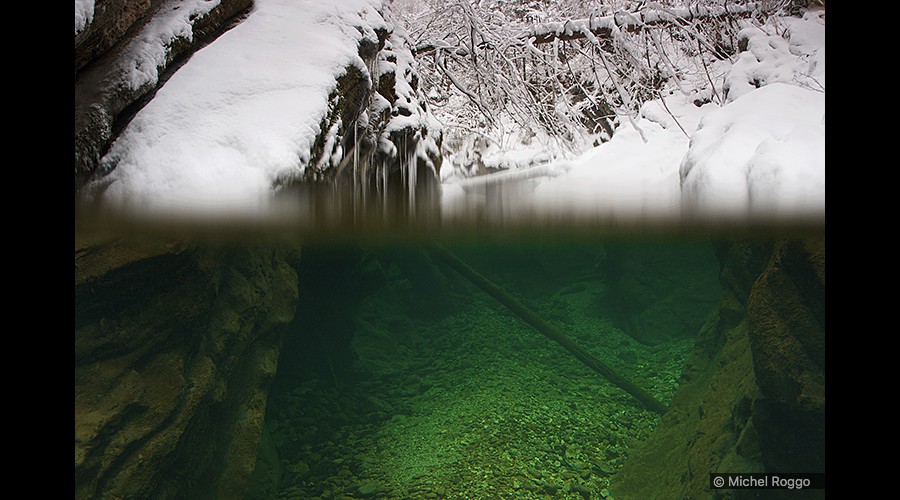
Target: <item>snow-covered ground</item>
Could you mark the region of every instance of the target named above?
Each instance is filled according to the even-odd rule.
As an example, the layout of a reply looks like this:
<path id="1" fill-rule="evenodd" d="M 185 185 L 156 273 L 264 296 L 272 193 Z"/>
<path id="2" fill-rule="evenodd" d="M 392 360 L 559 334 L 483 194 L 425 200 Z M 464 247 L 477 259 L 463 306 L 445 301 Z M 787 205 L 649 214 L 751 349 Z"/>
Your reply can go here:
<path id="1" fill-rule="evenodd" d="M 770 218 L 824 219 L 825 189 L 825 24 L 824 11 L 807 13 L 804 18 L 779 18 L 763 29 L 751 27 L 743 31 L 749 40 L 748 49 L 726 67 L 720 67 L 728 93 L 723 106 L 711 103 L 698 107 L 693 104 L 694 95 L 672 90 L 664 101 L 647 102 L 633 124 L 625 119 L 610 141 L 593 148 L 576 159 L 542 167 L 544 173 L 533 170 L 500 176 L 491 195 L 508 197 L 502 202 L 485 203 L 487 178 L 476 183 L 450 176 L 443 186 L 443 214 L 449 220 L 460 220 L 480 211 L 483 216 L 527 220 L 581 218 L 606 222 L 683 221 L 685 216 L 731 221 L 761 215 Z"/>
<path id="2" fill-rule="evenodd" d="M 503 214 L 531 218 L 568 216 L 604 219 L 679 218 L 684 214 L 741 219 L 749 214 L 824 216 L 825 186 L 825 24 L 823 11 L 800 18 L 781 18 L 766 28 L 746 28 L 750 49 L 717 69 L 728 94 L 723 104 L 693 105 L 696 96 L 673 89 L 663 101 L 647 102 L 633 122 L 624 119 L 611 140 L 570 161 L 529 162 L 508 151 L 507 162 L 522 167 L 517 175 L 506 174 L 513 197 L 493 203 L 503 207 Z M 103 159 L 104 166 L 117 165 L 103 183 L 102 199 L 110 205 L 142 214 L 201 215 L 265 214 L 273 197 L 274 180 L 299 173 L 298 165 L 305 165 L 338 74 L 350 63 L 368 72 L 355 50 L 358 40 L 384 21 L 375 9 L 381 0 L 256 0 L 251 16 L 192 57 L 132 120 Z M 486 184 L 444 175 L 442 212 L 449 222 L 472 213 L 474 206 L 485 203 Z M 76 33 L 92 21 L 93 1 L 76 0 Z M 504 196 L 501 190 L 489 196 Z"/>

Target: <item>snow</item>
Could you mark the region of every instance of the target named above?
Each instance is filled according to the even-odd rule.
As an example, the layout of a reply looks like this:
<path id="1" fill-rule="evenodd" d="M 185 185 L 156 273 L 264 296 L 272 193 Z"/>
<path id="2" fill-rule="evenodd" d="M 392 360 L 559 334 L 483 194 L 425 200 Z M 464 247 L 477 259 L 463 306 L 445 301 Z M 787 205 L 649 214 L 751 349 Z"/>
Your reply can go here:
<path id="1" fill-rule="evenodd" d="M 739 218 L 755 215 L 824 217 L 825 187 L 825 24 L 823 11 L 798 18 L 777 18 L 767 26 L 743 29 L 748 49 L 731 61 L 718 61 L 725 76 L 719 91 L 726 101 L 695 106 L 696 94 L 670 89 L 664 100 L 645 103 L 634 120 L 625 119 L 610 140 L 570 159 L 537 150 L 478 152 L 485 167 L 522 170 L 518 174 L 483 178 L 475 183 L 453 174 L 451 161 L 445 161 L 442 173 L 442 213 L 450 220 L 472 213 L 473 204 L 483 203 L 486 188 L 508 184 L 510 196 L 497 204 L 508 214 L 534 219 L 573 216 L 606 220 L 671 219 L 687 216 Z M 103 180 L 102 199 L 112 205 L 143 214 L 262 214 L 273 199 L 276 181 L 301 175 L 309 160 L 309 154 L 340 72 L 354 64 L 364 73 L 386 71 L 390 65 L 410 65 L 412 61 L 380 62 L 378 68 L 367 68 L 357 54 L 357 42 L 386 22 L 376 11 L 381 0 L 257 0 L 249 17 L 196 54 L 169 80 L 123 131 L 101 163 L 113 172 Z M 157 80 L 156 69 L 166 42 L 177 36 L 191 37 L 188 17 L 211 7 L 216 1 L 184 0 L 182 9 L 160 13 L 132 46 L 135 64 L 123 84 L 138 86 Z M 94 1 L 76 0 L 76 34 L 92 21 Z M 398 94 L 413 93 L 406 82 L 398 78 Z M 402 114 L 392 126 L 404 126 Z M 332 160 L 344 153 L 337 149 Z M 417 112 L 407 119 L 420 119 Z"/>
<path id="2" fill-rule="evenodd" d="M 648 121 L 640 124 L 640 131 L 627 121 L 622 124 L 609 143 L 593 149 L 573 162 L 573 166 L 567 175 L 540 185 L 536 193 L 536 200 L 541 211 L 551 211 L 557 206 L 568 204 L 612 218 L 631 217 L 636 214 L 655 217 L 666 216 L 678 208 L 679 196 L 676 171 L 670 166 L 679 162 L 685 139 L 677 127 L 664 128 L 661 124 Z"/>
<path id="3" fill-rule="evenodd" d="M 174 74 L 124 130 L 103 159 L 103 168 L 116 168 L 103 180 L 102 199 L 111 206 L 148 215 L 249 215 L 265 213 L 272 198 L 275 180 L 302 174 L 323 117 L 327 111 L 329 93 L 336 87 L 336 78 L 349 65 L 355 65 L 365 74 L 369 74 L 355 47 L 363 36 L 375 37 L 373 29 L 385 23 L 375 11 L 379 0 L 346 0 L 336 3 L 313 0 L 257 0 L 249 17 L 198 52 Z M 177 17 L 167 16 L 142 35 L 141 40 L 162 40 L 185 32 Z M 131 75 L 130 85 L 156 77 L 152 56 L 134 58 L 152 63 L 139 65 Z M 146 48 L 154 44 L 138 43 Z"/>
<path id="4" fill-rule="evenodd" d="M 183 0 L 176 9 L 160 9 L 154 14 L 146 28 L 124 49 L 125 55 L 122 59 L 132 62 L 127 71 L 123 71 L 124 84 L 132 89 L 137 89 L 148 84 L 155 84 L 158 79 L 158 68 L 165 65 L 167 50 L 167 46 L 176 38 L 193 40 L 192 19 L 204 16 L 219 4 L 222 0 Z"/>
<path id="5" fill-rule="evenodd" d="M 92 22 L 94 13 L 94 0 L 75 0 L 74 10 L 75 26 L 75 36 L 84 31 L 87 27 Z"/>
<path id="6" fill-rule="evenodd" d="M 692 139 L 690 147 L 680 166 L 680 173 L 685 210 L 698 214 L 714 213 L 720 216 L 739 217 L 752 214 L 776 216 L 780 213 L 811 215 L 824 208 L 825 127 L 824 123 L 825 103 L 824 94 L 780 82 L 767 85 L 743 95 L 727 105 L 704 116 Z"/>
<path id="7" fill-rule="evenodd" d="M 611 139 L 570 161 L 563 175 L 532 176 L 530 188 L 522 189 L 522 182 L 494 174 L 479 182 L 479 190 L 455 176 L 445 176 L 442 208 L 446 218 L 456 221 L 484 208 L 485 185 L 493 180 L 497 187 L 491 196 L 502 196 L 504 185 L 510 193 L 502 204 L 503 213 L 479 214 L 483 216 L 533 220 L 570 218 L 609 222 L 674 222 L 699 219 L 722 221 L 747 220 L 751 217 L 824 219 L 825 193 L 825 38 L 824 14 L 809 13 L 802 18 L 777 18 L 774 26 L 748 28 L 740 34 L 748 39 L 748 50 L 740 55 L 725 75 L 726 100 L 723 106 L 709 103 L 697 108 L 692 102 L 697 96 L 672 89 L 664 100 L 645 103 L 634 123 L 624 120 Z"/>
<path id="8" fill-rule="evenodd" d="M 748 50 L 741 53 L 726 80 L 725 86 L 730 99 L 734 99 L 763 85 L 780 82 L 796 85 L 824 92 L 825 82 L 825 55 L 824 22 L 820 23 L 815 17 L 808 14 L 802 19 L 786 19 L 786 39 L 776 34 L 769 34 L 756 27 L 745 28 L 739 35 L 747 39 Z"/>

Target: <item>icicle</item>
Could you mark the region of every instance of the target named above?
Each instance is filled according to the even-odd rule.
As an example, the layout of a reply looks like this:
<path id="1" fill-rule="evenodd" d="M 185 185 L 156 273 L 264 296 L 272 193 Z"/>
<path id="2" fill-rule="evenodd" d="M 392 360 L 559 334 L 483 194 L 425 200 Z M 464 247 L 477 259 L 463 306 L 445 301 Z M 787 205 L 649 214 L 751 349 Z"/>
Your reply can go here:
<path id="1" fill-rule="evenodd" d="M 410 213 L 411 217 L 415 215 L 416 192 L 417 178 L 417 165 L 415 148 L 409 148 L 407 143 L 407 148 L 405 152 L 407 159 L 407 167 L 409 170 L 409 191 Z"/>
<path id="2" fill-rule="evenodd" d="M 358 148 L 359 144 L 358 129 L 358 120 L 354 120 L 354 129 L 353 166 L 352 197 L 354 222 L 358 219 L 359 213 L 359 202 L 361 186 L 359 181 L 360 177 L 359 168 L 359 157 Z"/>
<path id="3" fill-rule="evenodd" d="M 388 182 L 387 167 L 383 160 L 380 165 L 382 184 L 382 194 L 383 214 L 386 221 L 388 214 Z"/>
<path id="4" fill-rule="evenodd" d="M 397 151 L 397 159 L 402 181 L 402 185 L 408 185 L 408 179 L 406 165 L 404 165 L 404 157 L 400 151 L 405 145 L 406 138 L 402 135 L 400 147 Z"/>

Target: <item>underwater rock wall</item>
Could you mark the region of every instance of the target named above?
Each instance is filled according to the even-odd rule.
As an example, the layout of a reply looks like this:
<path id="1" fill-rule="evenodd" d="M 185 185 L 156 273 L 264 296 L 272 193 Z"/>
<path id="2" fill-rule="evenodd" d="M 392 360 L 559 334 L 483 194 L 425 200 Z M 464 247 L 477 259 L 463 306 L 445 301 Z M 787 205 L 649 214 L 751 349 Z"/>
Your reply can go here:
<path id="1" fill-rule="evenodd" d="M 777 244 L 764 270 L 753 287 L 747 306 L 748 330 L 756 380 L 765 399 L 757 401 L 754 416 L 763 451 L 762 458 L 768 471 L 824 471 L 825 465 L 825 302 L 825 247 L 822 241 L 790 241 Z"/>
<path id="2" fill-rule="evenodd" d="M 709 472 L 824 472 L 824 239 L 811 240 L 769 243 L 762 241 L 725 243 L 716 248 L 721 267 L 720 280 L 722 291 L 720 305 L 701 330 L 692 356 L 686 365 L 678 392 L 653 435 L 635 449 L 610 486 L 617 499 L 651 498 L 664 490 L 670 498 L 709 498 Z M 755 490 L 720 490 L 722 498 L 751 498 Z M 779 491 L 769 490 L 769 498 L 778 498 Z M 783 490 L 793 499 L 798 492 Z M 814 496 L 825 492 L 809 491 Z"/>
<path id="3" fill-rule="evenodd" d="M 304 260 L 296 267 L 304 292 L 294 319 L 288 326 L 282 349 L 282 359 L 293 360 L 280 368 L 278 378 L 301 381 L 310 376 L 336 383 L 350 383 L 355 374 L 357 356 L 351 344 L 355 329 L 355 317 L 361 301 L 384 285 L 384 272 L 378 263 L 360 247 L 348 245 L 306 243 L 303 249 Z"/>
<path id="4" fill-rule="evenodd" d="M 268 247 L 204 247 L 180 244 L 117 242 L 77 242 L 75 254 L 75 498 L 241 498 L 255 468 L 270 382 L 275 374 L 283 329 L 293 318 L 298 300 L 297 274 L 293 266 L 300 256 L 295 249 Z"/>

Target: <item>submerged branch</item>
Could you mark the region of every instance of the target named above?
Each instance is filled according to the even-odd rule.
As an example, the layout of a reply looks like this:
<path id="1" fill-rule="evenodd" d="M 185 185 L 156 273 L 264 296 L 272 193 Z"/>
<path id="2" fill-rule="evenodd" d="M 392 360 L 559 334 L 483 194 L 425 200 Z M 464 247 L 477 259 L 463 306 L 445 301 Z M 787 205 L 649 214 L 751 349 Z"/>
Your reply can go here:
<path id="1" fill-rule="evenodd" d="M 667 411 L 666 405 L 616 372 L 610 367 L 581 348 L 565 335 L 500 287 L 480 274 L 446 249 L 436 244 L 428 248 L 433 255 L 444 262 L 471 282 L 500 302 L 521 319 L 549 338 L 558 343 L 584 364 L 600 374 L 612 383 L 630 394 L 649 410 L 662 415 Z"/>

